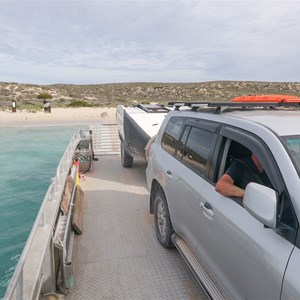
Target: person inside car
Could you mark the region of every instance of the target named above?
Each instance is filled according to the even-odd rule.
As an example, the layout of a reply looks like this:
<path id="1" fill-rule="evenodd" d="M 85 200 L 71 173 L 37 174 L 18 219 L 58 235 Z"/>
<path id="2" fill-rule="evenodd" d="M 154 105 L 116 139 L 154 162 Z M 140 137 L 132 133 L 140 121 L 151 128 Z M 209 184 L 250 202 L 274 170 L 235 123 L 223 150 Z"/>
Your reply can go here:
<path id="1" fill-rule="evenodd" d="M 235 159 L 229 167 L 221 178 L 216 182 L 215 190 L 221 194 L 228 197 L 236 197 L 243 198 L 244 196 L 245 189 L 248 183 L 253 182 L 264 185 L 268 187 L 272 188 L 272 185 L 263 167 L 255 154 L 252 153 L 251 156 L 241 159 Z"/>

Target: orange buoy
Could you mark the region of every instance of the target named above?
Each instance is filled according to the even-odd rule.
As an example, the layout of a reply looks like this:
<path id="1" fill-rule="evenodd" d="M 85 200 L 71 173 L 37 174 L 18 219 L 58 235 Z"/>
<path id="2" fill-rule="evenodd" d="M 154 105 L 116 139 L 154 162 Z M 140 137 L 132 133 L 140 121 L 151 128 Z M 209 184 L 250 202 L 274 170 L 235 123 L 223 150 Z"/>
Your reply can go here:
<path id="1" fill-rule="evenodd" d="M 274 102 L 278 103 L 279 102 L 300 102 L 300 97 L 289 95 L 288 95 L 267 94 L 263 95 L 249 95 L 236 97 L 231 100 L 231 102 Z"/>

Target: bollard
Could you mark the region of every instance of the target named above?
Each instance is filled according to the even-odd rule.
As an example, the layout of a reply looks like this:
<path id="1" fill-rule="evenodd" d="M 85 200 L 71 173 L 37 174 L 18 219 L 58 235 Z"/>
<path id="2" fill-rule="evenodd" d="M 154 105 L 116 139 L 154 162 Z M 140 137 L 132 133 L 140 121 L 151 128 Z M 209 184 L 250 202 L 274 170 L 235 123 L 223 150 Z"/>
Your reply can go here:
<path id="1" fill-rule="evenodd" d="M 12 100 L 11 104 L 12 112 L 16 112 L 16 101 L 14 100 Z"/>
<path id="2" fill-rule="evenodd" d="M 50 102 L 49 102 L 45 100 L 43 100 L 44 113 L 45 112 L 51 113 L 51 106 Z"/>

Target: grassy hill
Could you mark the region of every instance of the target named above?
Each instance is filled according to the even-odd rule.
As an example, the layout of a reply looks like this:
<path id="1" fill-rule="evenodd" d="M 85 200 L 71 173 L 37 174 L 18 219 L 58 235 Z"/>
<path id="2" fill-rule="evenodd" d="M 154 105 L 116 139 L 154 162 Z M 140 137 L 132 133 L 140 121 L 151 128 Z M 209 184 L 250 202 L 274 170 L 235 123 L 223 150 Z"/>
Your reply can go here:
<path id="1" fill-rule="evenodd" d="M 18 109 L 42 109 L 43 99 L 50 101 L 52 107 L 85 106 L 102 106 L 113 107 L 119 104 L 129 105 L 129 104 L 154 102 L 163 104 L 169 101 L 228 101 L 237 96 L 244 95 L 267 94 L 282 94 L 300 96 L 300 82 L 268 82 L 236 81 L 216 81 L 212 82 L 186 83 L 126 83 L 83 85 L 58 84 L 52 85 L 36 85 L 12 83 L 0 83 L 0 110 L 10 109 L 11 101 L 16 100 Z"/>

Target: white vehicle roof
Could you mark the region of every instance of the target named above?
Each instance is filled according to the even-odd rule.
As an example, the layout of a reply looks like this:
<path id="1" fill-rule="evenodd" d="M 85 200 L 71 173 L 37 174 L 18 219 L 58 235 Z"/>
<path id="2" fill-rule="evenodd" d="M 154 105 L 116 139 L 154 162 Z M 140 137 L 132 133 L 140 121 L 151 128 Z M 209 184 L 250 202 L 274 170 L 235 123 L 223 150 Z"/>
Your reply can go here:
<path id="1" fill-rule="evenodd" d="M 151 137 L 152 137 L 157 134 L 158 131 L 164 119 L 167 114 L 167 112 L 157 112 L 148 113 L 138 107 L 124 107 L 124 109 L 139 126 L 142 129 Z"/>
<path id="2" fill-rule="evenodd" d="M 252 111 L 241 111 L 227 112 L 223 113 L 225 117 L 230 116 L 242 119 L 245 119 L 253 122 L 258 123 L 270 129 L 276 133 L 281 136 L 290 135 L 300 135 L 300 110 L 298 111 L 268 110 L 269 111 L 261 110 L 254 110 Z"/>
<path id="3" fill-rule="evenodd" d="M 271 130 L 280 136 L 291 135 L 300 135 L 300 107 L 299 103 L 286 104 L 268 103 L 259 103 L 256 105 L 252 103 L 233 103 L 228 102 L 216 103 L 212 102 L 208 103 L 195 102 L 190 104 L 186 102 L 182 104 L 179 102 L 176 106 L 175 112 L 179 110 L 181 115 L 203 119 L 211 120 L 227 124 L 235 125 L 241 128 L 247 129 L 253 128 L 253 125 L 259 124 Z M 249 121 L 252 125 L 249 124 L 248 128 L 245 121 Z"/>

